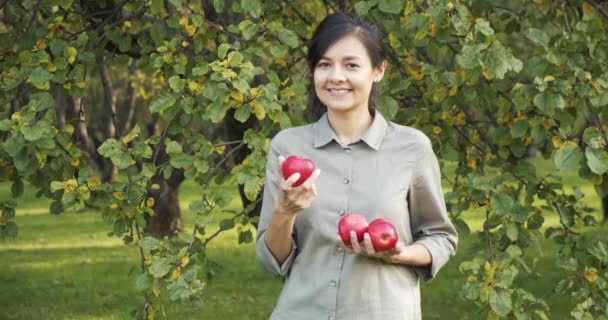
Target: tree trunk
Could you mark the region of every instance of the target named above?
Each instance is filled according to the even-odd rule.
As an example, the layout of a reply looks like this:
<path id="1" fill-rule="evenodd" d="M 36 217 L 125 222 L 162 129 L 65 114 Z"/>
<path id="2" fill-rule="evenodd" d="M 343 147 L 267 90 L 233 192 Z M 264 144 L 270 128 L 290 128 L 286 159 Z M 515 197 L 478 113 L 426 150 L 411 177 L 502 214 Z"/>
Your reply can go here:
<path id="1" fill-rule="evenodd" d="M 153 208 L 155 212 L 153 216 L 146 215 L 146 232 L 160 239 L 165 236 L 172 237 L 179 231 L 183 230 L 184 225 L 181 216 L 181 211 L 179 205 L 178 191 L 180 185 L 184 179 L 183 170 L 174 169 L 170 178 L 166 180 L 158 176 L 154 178 L 154 182 L 160 185 L 160 189 L 152 193 L 155 202 Z"/>
<path id="2" fill-rule="evenodd" d="M 161 186 L 158 190 L 149 189 L 149 193 L 154 199 L 154 204 L 153 208 L 154 212 L 153 216 L 145 214 L 146 223 L 145 232 L 160 239 L 166 236 L 171 237 L 175 235 L 178 231 L 182 231 L 184 226 L 179 205 L 178 191 L 180 185 L 185 179 L 182 169 L 174 169 L 168 179 L 164 179 L 162 171 L 158 172 L 152 179 L 152 183 Z M 154 164 L 169 162 L 169 157 L 165 150 L 164 142 L 156 145 Z M 162 135 L 159 131 L 159 116 L 155 114 L 152 122 L 149 123 L 148 128 L 149 132 L 158 135 Z"/>

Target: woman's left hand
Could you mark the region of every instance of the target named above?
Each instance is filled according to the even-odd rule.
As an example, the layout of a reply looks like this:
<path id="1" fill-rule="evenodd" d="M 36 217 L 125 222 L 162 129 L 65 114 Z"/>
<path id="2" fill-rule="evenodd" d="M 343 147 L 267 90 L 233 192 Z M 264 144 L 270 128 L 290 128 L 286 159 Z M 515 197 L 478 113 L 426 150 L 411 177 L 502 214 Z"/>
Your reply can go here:
<path id="1" fill-rule="evenodd" d="M 345 252 L 352 254 L 356 254 L 366 256 L 383 260 L 390 263 L 398 263 L 398 258 L 403 252 L 404 245 L 399 241 L 393 249 L 385 251 L 376 251 L 373 246 L 369 234 L 365 232 L 363 242 L 359 243 L 357 239 L 355 231 L 351 231 L 351 246 L 346 245 L 338 235 L 338 240 L 339 244 Z"/>

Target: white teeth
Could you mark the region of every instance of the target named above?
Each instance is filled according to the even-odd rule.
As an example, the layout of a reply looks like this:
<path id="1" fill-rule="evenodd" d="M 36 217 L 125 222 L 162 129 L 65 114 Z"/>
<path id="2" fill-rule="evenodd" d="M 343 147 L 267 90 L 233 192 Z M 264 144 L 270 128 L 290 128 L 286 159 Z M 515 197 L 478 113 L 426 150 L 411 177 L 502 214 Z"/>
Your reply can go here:
<path id="1" fill-rule="evenodd" d="M 349 92 L 349 90 L 345 89 L 329 89 L 329 92 L 332 94 L 339 94 L 337 95 L 345 94 Z"/>

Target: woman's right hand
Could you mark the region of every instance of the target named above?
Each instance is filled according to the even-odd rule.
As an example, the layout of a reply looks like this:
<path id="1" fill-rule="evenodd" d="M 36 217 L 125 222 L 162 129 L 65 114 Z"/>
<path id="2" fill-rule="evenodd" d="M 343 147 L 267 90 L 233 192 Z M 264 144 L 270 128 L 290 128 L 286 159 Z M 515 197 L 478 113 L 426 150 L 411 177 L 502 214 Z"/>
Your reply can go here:
<path id="1" fill-rule="evenodd" d="M 288 215 L 294 215 L 310 206 L 317 195 L 315 183 L 320 173 L 320 169 L 316 169 L 305 182 L 298 186 L 292 186 L 300 177 L 300 173 L 295 173 L 286 179 L 282 179 L 277 192 L 277 209 L 281 212 Z M 281 172 L 280 168 L 285 160 L 285 157 L 279 156 L 278 158 L 279 172 Z"/>

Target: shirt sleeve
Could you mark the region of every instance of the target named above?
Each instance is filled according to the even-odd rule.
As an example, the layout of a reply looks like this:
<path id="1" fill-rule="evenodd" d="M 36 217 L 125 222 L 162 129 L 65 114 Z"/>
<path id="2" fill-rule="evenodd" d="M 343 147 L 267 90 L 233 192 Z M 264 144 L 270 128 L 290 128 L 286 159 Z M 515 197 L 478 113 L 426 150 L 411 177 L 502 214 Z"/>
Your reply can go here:
<path id="1" fill-rule="evenodd" d="M 266 172 L 260 220 L 258 224 L 258 232 L 256 242 L 256 250 L 257 258 L 260 264 L 265 270 L 274 275 L 281 276 L 285 276 L 288 272 L 292 264 L 296 254 L 296 249 L 295 240 L 293 241 L 290 253 L 284 262 L 280 264 L 267 247 L 265 240 L 265 236 L 266 230 L 271 219 L 273 210 L 276 202 L 276 194 L 280 177 L 278 167 L 278 158 L 279 152 L 276 146 L 276 136 L 271 143 L 269 149 L 266 167 Z"/>
<path id="2" fill-rule="evenodd" d="M 411 226 L 414 243 L 422 245 L 427 248 L 432 257 L 431 265 L 423 267 L 416 267 L 415 271 L 425 282 L 434 278 L 441 267 L 446 264 L 450 257 L 455 254 L 458 240 L 457 232 L 449 219 L 441 186 L 441 176 L 438 162 L 429 139 L 425 135 L 420 158 L 416 167 L 409 193 L 409 205 Z"/>

